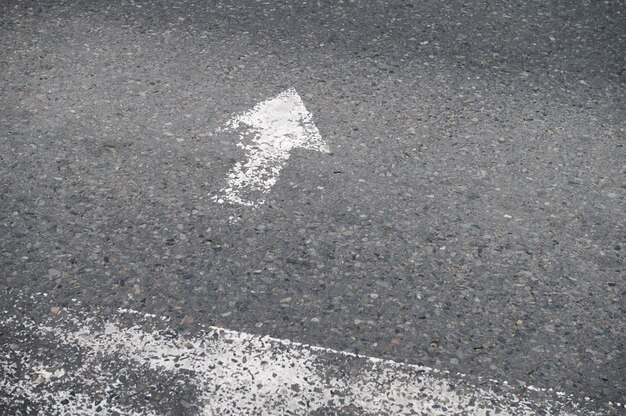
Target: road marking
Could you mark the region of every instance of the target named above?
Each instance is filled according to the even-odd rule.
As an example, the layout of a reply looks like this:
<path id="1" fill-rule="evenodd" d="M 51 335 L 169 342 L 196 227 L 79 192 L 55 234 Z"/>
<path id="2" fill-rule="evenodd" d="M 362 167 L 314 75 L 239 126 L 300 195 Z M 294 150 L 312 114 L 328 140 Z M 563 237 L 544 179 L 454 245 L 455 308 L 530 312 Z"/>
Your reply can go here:
<path id="1" fill-rule="evenodd" d="M 499 385 L 504 392 L 496 393 L 487 388 L 472 386 L 460 378 L 425 367 L 410 365 L 277 339 L 210 327 L 201 336 L 189 337 L 180 336 L 167 328 L 167 320 L 127 310 L 119 310 L 118 320 L 104 320 L 63 310 L 42 324 L 10 317 L 0 321 L 1 327 L 12 327 L 14 337 L 34 337 L 48 355 L 53 350 L 54 360 L 43 361 L 41 353 L 24 351 L 15 347 L 5 348 L 0 360 L 0 406 L 10 404 L 26 409 L 24 414 L 66 414 L 79 415 L 108 414 L 151 416 L 160 414 L 156 398 L 169 393 L 176 403 L 181 404 L 177 393 L 171 393 L 178 386 L 190 386 L 195 393 L 187 404 L 185 414 L 216 415 L 336 414 L 355 415 L 502 415 L 529 416 L 538 414 L 567 416 L 600 415 L 604 414 L 579 408 L 573 400 L 564 397 L 534 401 L 506 391 L 506 383 Z M 149 392 L 141 391 L 136 379 L 150 386 Z M 526 393 L 530 397 L 536 389 L 528 386 Z"/>
<path id="2" fill-rule="evenodd" d="M 245 150 L 246 159 L 235 164 L 227 174 L 227 185 L 212 198 L 219 203 L 237 204 L 252 207 L 258 207 L 264 203 L 263 194 L 267 194 L 276 182 L 285 162 L 289 159 L 291 149 L 300 148 L 328 153 L 330 148 L 323 140 L 313 121 L 312 115 L 307 111 L 298 93 L 293 89 L 288 89 L 275 97 L 259 103 L 250 110 L 234 116 L 220 132 L 241 130 L 237 146 Z"/>

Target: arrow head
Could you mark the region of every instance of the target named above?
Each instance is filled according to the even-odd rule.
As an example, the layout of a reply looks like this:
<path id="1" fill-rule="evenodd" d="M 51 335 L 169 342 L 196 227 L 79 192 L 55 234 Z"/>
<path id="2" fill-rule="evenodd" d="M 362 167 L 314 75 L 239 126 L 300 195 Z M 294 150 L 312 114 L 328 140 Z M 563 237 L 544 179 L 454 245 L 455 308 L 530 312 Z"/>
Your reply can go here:
<path id="1" fill-rule="evenodd" d="M 258 104 L 250 110 L 234 116 L 226 125 L 226 130 L 235 130 L 243 125 L 248 133 L 256 133 L 253 142 L 260 144 L 266 144 L 279 149 L 290 150 L 297 147 L 329 153 L 329 148 L 322 138 L 312 119 L 312 115 L 307 111 L 302 100 L 295 89 L 289 89 L 274 97 Z"/>

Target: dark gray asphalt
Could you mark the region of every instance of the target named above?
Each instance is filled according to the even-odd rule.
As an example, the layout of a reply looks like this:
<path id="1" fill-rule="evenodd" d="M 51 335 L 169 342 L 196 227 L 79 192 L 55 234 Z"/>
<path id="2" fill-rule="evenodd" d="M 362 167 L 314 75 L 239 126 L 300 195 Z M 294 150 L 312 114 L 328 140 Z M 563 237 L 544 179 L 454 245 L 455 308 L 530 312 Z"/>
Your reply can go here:
<path id="1" fill-rule="evenodd" d="M 502 1 L 477 4 L 454 0 L 409 2 L 169 2 L 163 1 L 1 2 L 0 15 L 0 309 L 9 311 L 17 297 L 45 291 L 49 305 L 67 306 L 73 298 L 104 317 L 121 307 L 169 317 L 176 322 L 189 315 L 194 321 L 177 329 L 191 333 L 203 323 L 467 374 L 563 391 L 611 412 L 610 402 L 626 403 L 624 318 L 626 226 L 625 72 L 626 8 L 623 1 L 590 2 Z M 295 150 L 263 207 L 257 209 L 217 204 L 210 197 L 223 186 L 227 171 L 243 156 L 234 136 L 214 134 L 231 116 L 289 88 L 296 88 L 332 153 Z M 0 333 L 0 349 L 12 343 L 12 330 Z M 32 319 L 50 312 L 33 304 Z M 228 216 L 242 216 L 238 223 L 229 223 Z"/>

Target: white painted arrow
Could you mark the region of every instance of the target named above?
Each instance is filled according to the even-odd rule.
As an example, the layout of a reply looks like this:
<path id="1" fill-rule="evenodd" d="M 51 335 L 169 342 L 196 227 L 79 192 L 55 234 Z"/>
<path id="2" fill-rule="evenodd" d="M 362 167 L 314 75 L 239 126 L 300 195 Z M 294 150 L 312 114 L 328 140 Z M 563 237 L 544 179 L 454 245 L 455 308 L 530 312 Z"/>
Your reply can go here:
<path id="1" fill-rule="evenodd" d="M 284 164 L 288 159 L 293 148 L 301 148 L 329 153 L 329 147 L 323 140 L 312 119 L 312 115 L 307 111 L 300 97 L 294 89 L 288 89 L 275 97 L 259 103 L 250 110 L 234 116 L 220 131 L 234 131 L 242 128 L 237 146 L 245 150 L 246 160 L 235 164 L 228 173 L 226 186 L 213 196 L 213 200 L 222 203 L 238 204 L 257 208 L 264 203 L 263 194 L 268 193 L 277 180 Z"/>

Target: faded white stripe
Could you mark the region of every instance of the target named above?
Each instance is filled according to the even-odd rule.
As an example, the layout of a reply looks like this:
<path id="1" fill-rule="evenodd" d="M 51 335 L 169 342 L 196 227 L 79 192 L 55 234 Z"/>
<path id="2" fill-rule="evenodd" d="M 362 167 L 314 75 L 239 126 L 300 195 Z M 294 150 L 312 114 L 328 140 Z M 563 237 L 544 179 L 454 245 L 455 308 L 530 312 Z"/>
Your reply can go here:
<path id="1" fill-rule="evenodd" d="M 204 415 L 244 415 L 309 414 L 319 411 L 332 411 L 363 415 L 407 415 L 418 414 L 448 416 L 460 414 L 482 416 L 497 414 L 502 415 L 529 416 L 542 412 L 546 415 L 599 415 L 603 413 L 578 410 L 572 400 L 552 400 L 533 402 L 527 399 L 521 400 L 511 394 L 497 394 L 487 389 L 472 386 L 452 376 L 427 368 L 368 357 L 277 339 L 211 327 L 200 337 L 168 337 L 161 332 L 148 333 L 141 328 L 147 322 L 160 320 L 135 313 L 134 318 L 140 325 L 128 328 L 112 320 L 99 326 L 65 312 L 65 324 L 37 327 L 43 336 L 52 337 L 61 345 L 72 345 L 80 348 L 82 358 L 81 367 L 72 373 L 44 370 L 41 362 L 34 365 L 30 357 L 24 361 L 30 363 L 29 375 L 19 382 L 18 390 L 33 401 L 50 402 L 50 397 L 56 397 L 49 407 L 53 414 L 93 415 L 94 400 L 84 390 L 68 403 L 61 404 L 67 397 L 66 385 L 89 387 L 106 385 L 109 392 L 132 389 L 132 386 L 124 385 L 103 370 L 102 362 L 111 359 L 122 362 L 128 371 L 148 367 L 160 373 L 185 373 L 191 383 L 200 391 L 198 402 Z M 122 414 L 155 415 L 155 411 L 130 409 L 106 400 L 99 403 L 110 415 L 114 409 Z M 11 371 L 9 362 L 1 364 L 5 373 Z M 0 388 L 6 392 L 9 386 L 0 381 Z"/>

